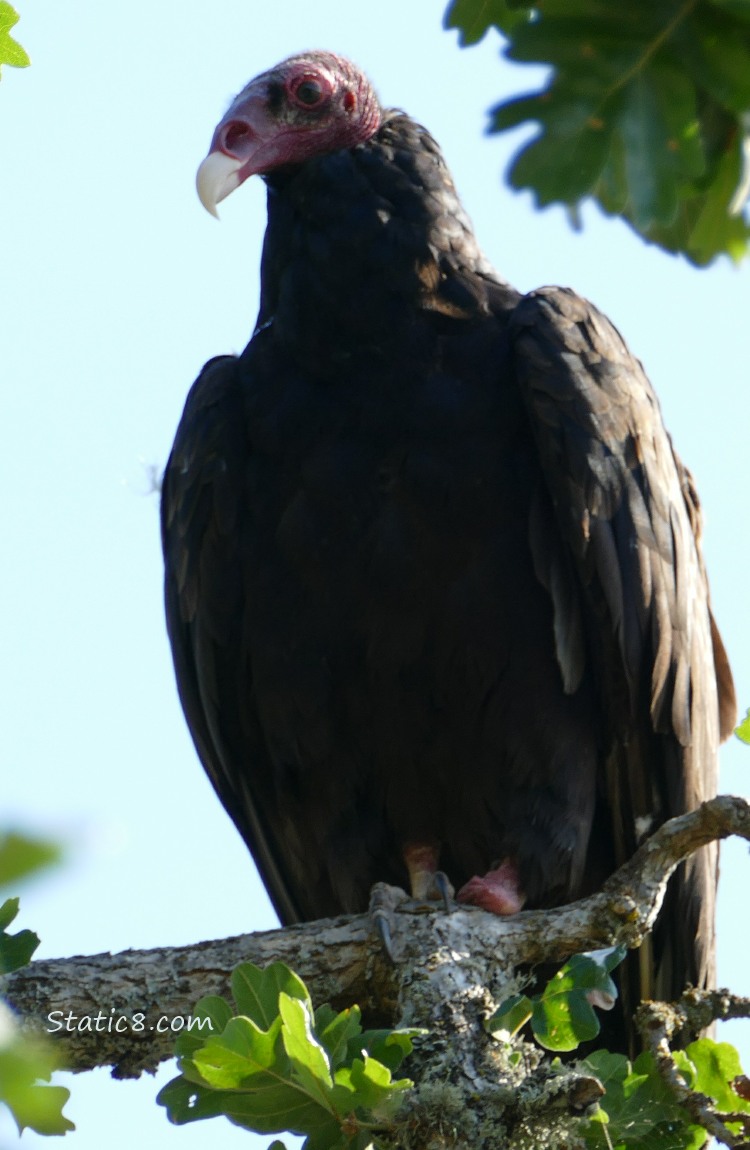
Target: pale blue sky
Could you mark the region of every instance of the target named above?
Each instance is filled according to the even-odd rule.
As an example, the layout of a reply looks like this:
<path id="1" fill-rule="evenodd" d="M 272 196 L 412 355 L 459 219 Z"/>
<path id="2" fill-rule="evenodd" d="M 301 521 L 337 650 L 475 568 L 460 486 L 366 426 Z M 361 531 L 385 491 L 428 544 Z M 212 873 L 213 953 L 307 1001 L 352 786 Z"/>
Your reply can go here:
<path id="1" fill-rule="evenodd" d="M 221 225 L 204 213 L 194 193 L 194 171 L 230 98 L 249 78 L 294 51 L 317 46 L 348 54 L 368 70 L 385 102 L 403 107 L 426 124 L 442 144 L 485 249 L 503 275 L 525 291 L 546 282 L 570 285 L 596 302 L 615 322 L 653 379 L 678 450 L 696 475 L 706 515 L 705 549 L 718 617 L 732 658 L 741 705 L 750 705 L 750 620 L 746 611 L 748 451 L 746 403 L 750 264 L 737 271 L 725 261 L 702 273 L 641 243 L 623 226 L 587 209 L 583 235 L 572 234 L 560 208 L 536 214 L 527 195 L 511 194 L 500 182 L 514 140 L 484 137 L 485 111 L 498 97 L 530 87 L 534 73 L 498 61 L 499 38 L 464 52 L 441 26 L 442 2 L 381 0 L 376 4 L 181 0 L 140 7 L 79 0 L 53 6 L 16 0 L 22 17 L 16 33 L 34 60 L 27 72 L 4 70 L 0 91 L 1 349 L 3 532 L 2 598 L 3 818 L 71 843 L 68 867 L 22 894 L 22 923 L 39 931 L 44 957 L 174 944 L 270 927 L 276 922 L 246 853 L 199 767 L 178 706 L 162 616 L 157 500 L 149 491 L 149 468 L 163 468 L 188 387 L 209 356 L 242 348 L 252 330 L 257 304 L 257 268 L 265 216 L 263 184 L 252 180 L 223 206 Z M 153 1104 L 154 1080 L 122 1084 L 100 1072 L 75 1078 L 67 1111 L 79 1128 L 67 1141 L 74 1150 L 267 1145 L 219 1121 L 176 1131 Z M 735 843 L 724 849 L 720 920 L 720 979 L 748 994 L 747 851 Z M 723 753 L 723 789 L 746 793 L 750 753 L 734 741 Z M 750 1036 L 723 1032 L 742 1046 L 749 1069 Z M 0 1125 L 0 1142 L 15 1145 L 13 1130 Z M 22 1145 L 34 1150 L 41 1140 L 27 1132 Z"/>

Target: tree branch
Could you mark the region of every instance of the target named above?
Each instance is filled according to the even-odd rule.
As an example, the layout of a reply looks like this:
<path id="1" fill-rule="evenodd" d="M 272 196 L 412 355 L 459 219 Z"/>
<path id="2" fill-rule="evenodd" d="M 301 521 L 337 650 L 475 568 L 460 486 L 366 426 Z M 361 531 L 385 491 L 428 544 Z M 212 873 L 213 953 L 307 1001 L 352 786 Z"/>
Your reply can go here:
<path id="1" fill-rule="evenodd" d="M 369 1018 L 384 1024 L 429 1026 L 432 1044 L 445 1045 L 456 1059 L 456 1026 L 466 1034 L 466 1068 L 478 1090 L 484 1061 L 468 1054 L 484 1015 L 516 989 L 518 966 L 565 959 L 572 954 L 619 943 L 636 948 L 650 929 L 659 910 L 668 878 L 678 863 L 705 844 L 735 834 L 750 840 L 750 806 L 741 798 L 721 796 L 662 826 L 596 895 L 555 910 L 522 912 L 506 920 L 466 906 L 447 914 L 412 903 L 387 887 L 396 963 L 388 963 L 368 915 L 339 918 L 182 948 L 166 948 L 35 962 L 6 979 L 5 995 L 27 1024 L 53 1035 L 65 1065 L 76 1071 L 111 1064 L 116 1077 L 135 1077 L 171 1056 L 173 1034 L 203 994 L 229 995 L 229 973 L 241 960 L 263 965 L 279 959 L 300 972 L 317 1002 L 328 1001 L 339 1008 L 357 1001 Z"/>

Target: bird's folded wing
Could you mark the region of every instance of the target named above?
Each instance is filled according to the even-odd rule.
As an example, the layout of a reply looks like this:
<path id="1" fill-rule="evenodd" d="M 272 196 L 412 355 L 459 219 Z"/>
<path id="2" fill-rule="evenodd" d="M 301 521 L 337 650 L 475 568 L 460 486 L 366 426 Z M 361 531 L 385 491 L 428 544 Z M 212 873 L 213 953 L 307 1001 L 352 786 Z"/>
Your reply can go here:
<path id="1" fill-rule="evenodd" d="M 201 761 L 216 791 L 254 857 L 279 916 L 287 923 L 299 918 L 290 898 L 281 863 L 273 850 L 256 800 L 271 783 L 271 772 L 254 705 L 250 660 L 244 635 L 247 604 L 241 549 L 243 545 L 242 513 L 248 449 L 237 358 L 224 355 L 208 362 L 191 390 L 165 472 L 162 499 L 162 536 L 165 564 L 165 596 L 167 623 L 181 701 Z"/>
<path id="2" fill-rule="evenodd" d="M 567 289 L 544 288 L 523 298 L 510 320 L 516 372 L 532 424 L 545 483 L 529 525 L 536 574 L 549 590 L 554 606 L 557 656 L 567 691 L 575 691 L 585 674 L 595 683 L 612 731 L 620 732 L 606 758 L 605 798 L 617 860 L 622 862 L 657 825 L 716 792 L 716 747 L 735 719 L 734 691 L 726 656 L 709 608 L 707 583 L 700 553 L 700 510 L 690 475 L 674 453 L 650 382 L 615 328 L 591 305 Z M 636 979 L 639 994 L 678 993 L 686 972 L 697 984 L 711 978 L 716 854 L 712 849 L 694 857 L 673 886 L 663 915 L 681 925 L 656 933 L 654 966 Z"/>

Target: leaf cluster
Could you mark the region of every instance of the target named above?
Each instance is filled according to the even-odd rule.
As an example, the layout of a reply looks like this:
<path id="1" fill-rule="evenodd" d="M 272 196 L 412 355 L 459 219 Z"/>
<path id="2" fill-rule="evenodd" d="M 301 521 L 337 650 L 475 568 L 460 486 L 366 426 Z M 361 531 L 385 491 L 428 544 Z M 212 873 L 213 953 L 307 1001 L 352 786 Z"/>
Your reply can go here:
<path id="1" fill-rule="evenodd" d="M 617 987 L 609 975 L 625 957 L 626 949 L 620 946 L 573 956 L 546 985 L 543 991 L 536 996 L 515 995 L 503 1002 L 487 1021 L 487 1029 L 496 1036 L 511 1038 L 529 1021 L 535 1040 L 548 1050 L 566 1052 L 574 1050 L 583 1042 L 593 1040 L 601 1029 L 593 1004 L 609 1010 L 617 998 Z"/>
<path id="2" fill-rule="evenodd" d="M 58 846 L 45 840 L 35 839 L 14 831 L 0 832 L 0 887 L 14 884 L 59 861 L 61 852 Z M 8 898 L 0 907 L 0 974 L 8 974 L 29 962 L 40 941 L 37 935 L 29 930 L 23 930 L 14 935 L 9 934 L 6 929 L 17 916 L 19 905 L 19 898 Z"/>
<path id="3" fill-rule="evenodd" d="M 56 1055 L 48 1044 L 20 1032 L 9 1009 L 0 1001 L 0 1103 L 4 1103 L 12 1113 L 20 1135 L 26 1127 L 42 1135 L 61 1135 L 74 1129 L 74 1124 L 61 1112 L 70 1094 L 67 1088 L 47 1084 L 58 1065 Z"/>
<path id="4" fill-rule="evenodd" d="M 692 1120 L 687 1110 L 678 1102 L 658 1072 L 652 1054 L 644 1052 L 631 1064 L 624 1056 L 606 1051 L 596 1051 L 578 1065 L 601 1080 L 606 1092 L 599 1111 L 581 1125 L 586 1144 L 592 1150 L 698 1150 L 708 1139 L 707 1131 Z M 701 1038 L 673 1055 L 679 1071 L 689 1088 L 712 1099 L 720 1111 L 733 1114 L 750 1114 L 750 1103 L 734 1090 L 732 1084 L 742 1076 L 738 1053 L 731 1045 Z M 741 1123 L 728 1121 L 728 1127 L 734 1132 L 741 1131 Z"/>
<path id="5" fill-rule="evenodd" d="M 233 971 L 231 987 L 236 1009 L 220 996 L 203 997 L 194 1009 L 199 1028 L 183 1032 L 176 1041 L 181 1074 L 164 1087 L 157 1098 L 172 1122 L 179 1124 L 222 1115 L 238 1126 L 269 1135 L 286 1131 L 305 1136 L 304 1150 L 364 1150 L 387 1128 L 412 1082 L 391 1077 L 411 1049 L 416 1030 L 363 1031 L 357 1006 L 337 1013 L 326 1005 L 314 1010 L 303 980 L 282 963 L 275 963 L 263 970 L 248 962 Z"/>
<path id="6" fill-rule="evenodd" d="M 539 0 L 533 7 L 510 0 L 453 0 L 446 14 L 446 26 L 459 29 L 463 45 L 477 42 L 493 25 L 506 37 L 505 55 L 516 62 L 548 65 L 548 81 L 540 90 L 503 102 L 494 108 L 491 131 L 501 131 L 536 122 L 540 131 L 515 157 L 508 176 L 512 187 L 532 189 L 539 208 L 559 201 L 575 216 L 585 198 L 593 198 L 607 215 L 621 215 L 642 238 L 703 266 L 722 253 L 737 261 L 747 252 L 750 226 L 742 211 L 750 182 L 750 0 L 634 0 L 619 6 L 604 0 Z"/>
<path id="7" fill-rule="evenodd" d="M 4 1103 L 11 1112 L 20 1133 L 27 1127 L 42 1135 L 63 1134 L 74 1129 L 74 1124 L 61 1112 L 71 1093 L 66 1088 L 47 1084 L 57 1064 L 57 1056 L 48 1043 L 21 1032 L 10 1010 L 0 1000 L 0 1103 Z M 19 880 L 58 860 L 60 850 L 52 844 L 12 832 L 0 836 L 0 886 Z M 8 898 L 0 906 L 0 974 L 6 974 L 28 963 L 39 944 L 39 936 L 27 929 L 11 934 L 7 929 L 18 914 L 19 898 Z"/>
<path id="8" fill-rule="evenodd" d="M 580 1071 L 599 1079 L 606 1092 L 595 1114 L 581 1122 L 581 1133 L 589 1150 L 699 1150 L 709 1138 L 706 1129 L 696 1122 L 662 1077 L 650 1052 L 643 1052 L 633 1064 L 623 1055 L 597 1049 L 576 1065 Z M 595 1038 L 601 1028 L 591 1003 L 606 1008 L 614 1003 L 617 992 L 610 974 L 625 956 L 625 948 L 619 947 L 575 956 L 547 983 L 542 993 L 534 996 L 516 995 L 504 1002 L 487 1022 L 487 1029 L 498 1038 L 508 1040 L 529 1022 L 536 1041 L 548 1050 L 568 1052 Z M 703 1037 L 672 1056 L 687 1088 L 712 1099 L 729 1131 L 742 1133 L 742 1116 L 750 1113 L 750 1095 L 735 1047 Z M 734 1123 L 730 1116 L 740 1116 Z"/>

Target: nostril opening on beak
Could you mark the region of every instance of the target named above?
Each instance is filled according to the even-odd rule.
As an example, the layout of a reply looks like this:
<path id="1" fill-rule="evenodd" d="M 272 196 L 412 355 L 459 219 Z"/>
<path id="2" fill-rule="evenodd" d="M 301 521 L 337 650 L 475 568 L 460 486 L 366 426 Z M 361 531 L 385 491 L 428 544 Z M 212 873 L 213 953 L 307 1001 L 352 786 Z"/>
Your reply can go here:
<path id="1" fill-rule="evenodd" d="M 221 147 L 226 153 L 235 155 L 242 150 L 253 137 L 252 131 L 247 124 L 240 121 L 232 121 L 225 126 L 222 134 Z"/>

